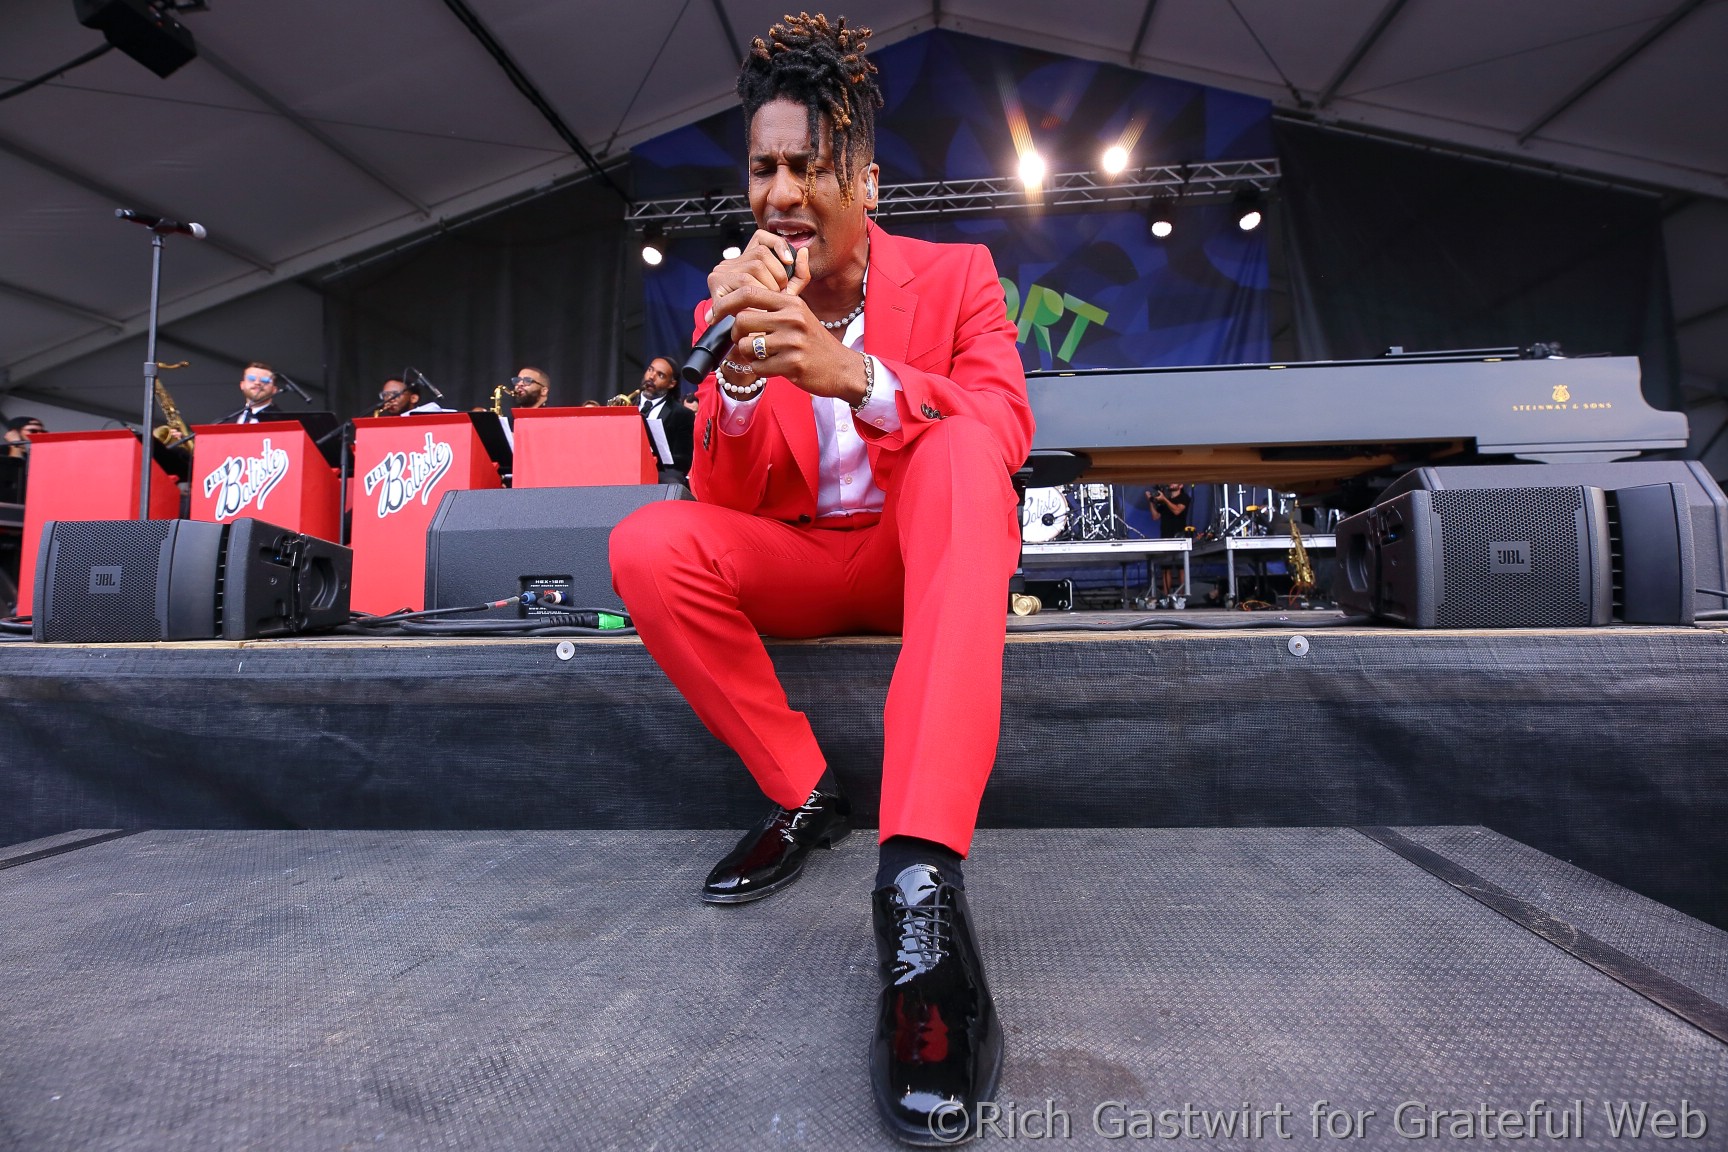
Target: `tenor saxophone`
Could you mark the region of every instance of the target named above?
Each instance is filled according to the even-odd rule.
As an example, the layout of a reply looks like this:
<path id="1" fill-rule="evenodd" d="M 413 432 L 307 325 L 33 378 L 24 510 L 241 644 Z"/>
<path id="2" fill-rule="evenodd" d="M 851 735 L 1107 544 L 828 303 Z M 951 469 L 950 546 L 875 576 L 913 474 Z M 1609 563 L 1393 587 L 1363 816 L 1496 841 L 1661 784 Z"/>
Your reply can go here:
<path id="1" fill-rule="evenodd" d="M 607 406 L 623 406 L 636 404 L 641 393 L 641 388 L 631 392 L 619 394 L 607 401 Z"/>

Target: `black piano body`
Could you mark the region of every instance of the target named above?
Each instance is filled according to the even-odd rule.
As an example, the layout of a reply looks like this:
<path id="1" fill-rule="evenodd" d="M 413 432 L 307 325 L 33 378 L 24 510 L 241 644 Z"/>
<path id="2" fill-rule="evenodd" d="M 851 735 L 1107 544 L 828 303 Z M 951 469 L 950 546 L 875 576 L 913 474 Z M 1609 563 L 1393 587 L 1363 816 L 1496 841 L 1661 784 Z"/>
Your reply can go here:
<path id="1" fill-rule="evenodd" d="M 1098 482 L 1225 482 L 1300 492 L 1324 492 L 1350 481 L 1429 464 L 1515 459 L 1546 463 L 1613 461 L 1686 448 L 1689 427 L 1685 414 L 1654 409 L 1643 398 L 1637 357 L 1518 358 L 1514 355 L 1433 355 L 1355 361 L 1028 373 L 1028 390 L 1037 423 L 1034 452 L 1071 452 L 1081 457 L 1081 477 Z"/>

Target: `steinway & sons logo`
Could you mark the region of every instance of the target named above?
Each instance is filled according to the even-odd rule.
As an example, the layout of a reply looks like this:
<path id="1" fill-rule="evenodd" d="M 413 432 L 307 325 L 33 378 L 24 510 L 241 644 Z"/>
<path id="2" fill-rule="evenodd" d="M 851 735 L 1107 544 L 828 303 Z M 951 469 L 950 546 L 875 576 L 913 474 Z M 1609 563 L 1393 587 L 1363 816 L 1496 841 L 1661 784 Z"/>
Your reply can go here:
<path id="1" fill-rule="evenodd" d="M 377 516 L 383 518 L 401 510 L 418 496 L 421 504 L 426 505 L 434 488 L 450 469 L 454 452 L 447 442 L 435 440 L 429 431 L 425 436 L 424 451 L 394 452 L 387 455 L 363 477 L 364 493 L 369 496 L 378 491 Z"/>
<path id="2" fill-rule="evenodd" d="M 259 455 L 254 457 L 229 456 L 203 478 L 202 485 L 205 497 L 215 497 L 215 520 L 220 521 L 237 515 L 250 504 L 259 512 L 264 512 L 267 495 L 287 476 L 290 465 L 288 453 L 283 449 L 274 447 L 267 436 L 261 442 Z"/>
<path id="3" fill-rule="evenodd" d="M 1572 400 L 1572 394 L 1566 383 L 1557 383 L 1550 392 L 1551 402 L 1543 404 L 1513 404 L 1510 409 L 1515 412 L 1542 412 L 1610 410 L 1613 406 L 1611 402 L 1576 402 Z"/>

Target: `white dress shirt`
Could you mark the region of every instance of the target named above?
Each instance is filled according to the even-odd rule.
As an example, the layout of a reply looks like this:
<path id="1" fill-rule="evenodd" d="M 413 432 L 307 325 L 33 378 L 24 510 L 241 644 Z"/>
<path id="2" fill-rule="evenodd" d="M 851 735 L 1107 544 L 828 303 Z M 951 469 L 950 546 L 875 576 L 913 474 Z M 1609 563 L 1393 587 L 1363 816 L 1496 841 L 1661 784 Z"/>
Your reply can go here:
<path id="1" fill-rule="evenodd" d="M 896 397 L 903 387 L 897 376 L 876 357 L 870 356 L 874 370 L 874 387 L 869 401 L 855 413 L 845 399 L 811 395 L 819 448 L 817 521 L 882 510 L 886 494 L 876 483 L 868 459 L 867 444 L 855 426 L 860 420 L 888 433 L 901 427 Z M 737 437 L 749 428 L 762 394 L 740 401 L 721 389 L 722 405 L 721 433 Z M 842 341 L 849 348 L 861 351 L 865 324 L 862 314 L 849 323 Z"/>

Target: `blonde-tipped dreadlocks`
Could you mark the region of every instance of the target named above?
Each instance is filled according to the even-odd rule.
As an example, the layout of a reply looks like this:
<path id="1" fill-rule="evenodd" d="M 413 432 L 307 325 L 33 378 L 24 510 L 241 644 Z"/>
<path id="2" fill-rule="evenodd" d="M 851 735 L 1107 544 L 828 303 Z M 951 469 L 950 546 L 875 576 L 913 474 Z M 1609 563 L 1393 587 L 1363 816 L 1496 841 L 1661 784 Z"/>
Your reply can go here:
<path id="1" fill-rule="evenodd" d="M 850 202 L 855 171 L 874 157 L 874 112 L 884 101 L 873 75 L 877 68 L 864 58 L 865 45 L 872 33 L 868 28 L 848 28 L 843 16 L 832 26 L 823 14 L 800 13 L 772 26 L 767 41 L 756 37 L 743 63 L 737 86 L 747 126 L 761 107 L 777 99 L 786 98 L 806 106 L 812 150 L 819 146 L 822 115 L 826 115 L 831 128 L 833 156 L 844 203 Z M 815 178 L 811 169 L 806 183 Z"/>

